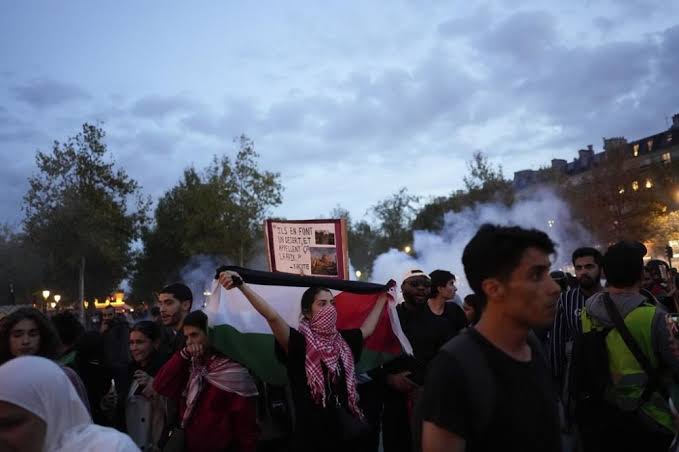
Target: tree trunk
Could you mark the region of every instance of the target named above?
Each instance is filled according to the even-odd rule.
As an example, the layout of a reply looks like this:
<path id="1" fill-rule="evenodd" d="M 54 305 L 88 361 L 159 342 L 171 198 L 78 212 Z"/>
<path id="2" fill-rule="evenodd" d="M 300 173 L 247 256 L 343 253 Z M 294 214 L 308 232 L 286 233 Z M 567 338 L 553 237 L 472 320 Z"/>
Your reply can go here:
<path id="1" fill-rule="evenodd" d="M 85 326 L 85 319 L 83 307 L 83 303 L 85 298 L 84 289 L 85 262 L 85 257 L 83 255 L 81 258 L 79 274 L 78 298 L 77 303 L 77 311 L 80 322 Z"/>

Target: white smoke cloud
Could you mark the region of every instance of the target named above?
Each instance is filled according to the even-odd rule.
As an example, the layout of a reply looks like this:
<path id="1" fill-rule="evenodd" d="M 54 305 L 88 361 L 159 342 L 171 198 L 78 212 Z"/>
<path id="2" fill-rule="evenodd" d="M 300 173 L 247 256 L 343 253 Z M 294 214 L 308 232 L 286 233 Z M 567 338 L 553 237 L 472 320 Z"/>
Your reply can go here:
<path id="1" fill-rule="evenodd" d="M 557 245 L 557 254 L 554 260 L 554 269 L 569 267 L 572 251 L 581 246 L 592 246 L 594 242 L 590 234 L 572 217 L 567 203 L 555 194 L 553 190 L 541 188 L 523 196 L 510 207 L 497 203 L 481 204 L 456 213 L 451 211 L 444 216 L 444 226 L 440 232 L 415 231 L 413 248 L 416 253 L 415 257 L 398 250 L 393 249 L 379 256 L 374 263 L 372 277 L 373 281 L 383 283 L 393 278 L 398 282 L 405 271 L 412 268 L 418 268 L 428 273 L 436 269 L 446 269 L 456 274 L 459 293 L 463 296 L 470 292 L 464 273 L 461 260 L 462 253 L 466 245 L 482 224 L 487 223 L 513 225 L 545 231 Z"/>

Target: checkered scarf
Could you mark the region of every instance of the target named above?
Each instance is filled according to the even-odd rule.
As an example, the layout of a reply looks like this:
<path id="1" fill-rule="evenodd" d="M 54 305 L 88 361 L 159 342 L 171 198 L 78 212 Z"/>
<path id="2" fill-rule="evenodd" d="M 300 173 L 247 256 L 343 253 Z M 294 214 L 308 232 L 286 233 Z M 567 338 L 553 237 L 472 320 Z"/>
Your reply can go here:
<path id="1" fill-rule="evenodd" d="M 326 406 L 325 377 L 321 363 L 327 368 L 331 382 L 336 380 L 341 365 L 344 372 L 349 408 L 352 413 L 361 419 L 363 415 L 357 403 L 358 400 L 353 355 L 349 346 L 339 333 L 336 327 L 337 317 L 337 312 L 334 306 L 328 305 L 315 314 L 311 320 L 304 318 L 300 321 L 299 330 L 305 337 L 306 343 L 305 369 L 312 399 L 324 407 Z"/>
<path id="2" fill-rule="evenodd" d="M 231 359 L 222 356 L 212 355 L 205 360 L 201 359 L 192 359 L 189 381 L 184 394 L 186 398 L 186 406 L 181 424 L 183 428 L 188 421 L 195 407 L 197 401 L 206 383 L 214 386 L 221 390 L 237 394 L 243 397 L 252 397 L 258 395 L 258 391 L 253 379 L 246 368 Z M 188 353 L 183 350 L 181 355 L 187 359 Z"/>

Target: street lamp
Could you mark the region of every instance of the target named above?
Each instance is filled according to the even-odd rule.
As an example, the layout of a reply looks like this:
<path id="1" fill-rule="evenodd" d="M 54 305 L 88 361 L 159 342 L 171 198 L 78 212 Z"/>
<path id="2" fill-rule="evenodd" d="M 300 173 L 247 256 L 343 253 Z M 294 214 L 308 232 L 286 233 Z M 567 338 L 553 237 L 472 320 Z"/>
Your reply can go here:
<path id="1" fill-rule="evenodd" d="M 53 296 L 55 302 L 58 303 L 60 302 L 61 298 L 61 296 L 57 294 L 55 296 L 54 294 L 54 298 Z"/>
<path id="2" fill-rule="evenodd" d="M 44 290 L 43 289 L 42 294 L 44 301 L 44 306 L 43 304 L 44 312 L 45 314 L 47 311 L 47 299 L 49 298 L 50 292 L 49 290 Z"/>
<path id="3" fill-rule="evenodd" d="M 548 225 L 550 228 L 554 227 L 555 221 L 556 220 L 551 219 L 549 220 L 548 221 Z"/>
<path id="4" fill-rule="evenodd" d="M 410 254 L 410 253 L 412 250 L 411 246 L 407 245 L 404 248 L 404 252 L 408 254 Z"/>
<path id="5" fill-rule="evenodd" d="M 360 270 L 356 270 L 355 273 L 356 277 L 360 279 L 362 275 L 362 272 Z"/>
<path id="6" fill-rule="evenodd" d="M 56 306 L 56 302 L 51 302 L 50 305 L 52 308 L 53 310 Z"/>

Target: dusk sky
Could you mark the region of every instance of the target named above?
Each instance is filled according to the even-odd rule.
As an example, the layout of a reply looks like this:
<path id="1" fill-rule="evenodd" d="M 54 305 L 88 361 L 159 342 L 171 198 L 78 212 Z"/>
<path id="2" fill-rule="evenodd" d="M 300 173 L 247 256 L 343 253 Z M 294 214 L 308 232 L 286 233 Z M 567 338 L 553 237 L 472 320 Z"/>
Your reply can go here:
<path id="1" fill-rule="evenodd" d="M 284 203 L 272 213 L 295 220 L 326 215 L 338 204 L 362 218 L 368 207 L 404 186 L 424 199 L 461 189 L 467 162 L 475 150 L 483 151 L 511 177 L 514 171 L 547 165 L 554 156 L 571 160 L 589 143 L 600 151 L 603 137 L 620 136 L 636 139 L 668 128 L 667 119 L 679 110 L 679 2 L 645 0 L 605 1 L 404 1 L 374 2 L 342 1 L 228 2 L 120 1 L 116 2 L 8 0 L 0 3 L 0 220 L 18 225 L 28 176 L 36 172 L 35 153 L 78 133 L 83 122 L 102 122 L 114 159 L 155 199 L 178 182 L 187 165 L 203 169 L 215 154 L 236 154 L 232 138 L 244 132 L 254 140 L 262 168 L 282 173 Z"/>

